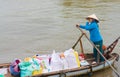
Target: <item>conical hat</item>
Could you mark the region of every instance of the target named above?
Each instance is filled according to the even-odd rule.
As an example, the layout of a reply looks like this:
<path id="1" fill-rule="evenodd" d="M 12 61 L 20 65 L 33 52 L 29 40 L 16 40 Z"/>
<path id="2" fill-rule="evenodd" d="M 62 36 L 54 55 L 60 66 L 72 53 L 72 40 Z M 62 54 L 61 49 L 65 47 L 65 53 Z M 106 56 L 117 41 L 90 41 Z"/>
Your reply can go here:
<path id="1" fill-rule="evenodd" d="M 85 19 L 91 18 L 95 19 L 98 23 L 99 21 L 99 19 L 95 16 L 97 15 L 93 14 L 86 17 L 88 18 Z"/>

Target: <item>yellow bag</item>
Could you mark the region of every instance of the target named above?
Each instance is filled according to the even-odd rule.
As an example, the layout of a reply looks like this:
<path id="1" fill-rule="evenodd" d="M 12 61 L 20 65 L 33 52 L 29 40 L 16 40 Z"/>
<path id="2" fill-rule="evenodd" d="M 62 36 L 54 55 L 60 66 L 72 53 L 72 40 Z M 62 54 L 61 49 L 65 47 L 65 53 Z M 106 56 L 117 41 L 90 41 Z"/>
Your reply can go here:
<path id="1" fill-rule="evenodd" d="M 80 62 L 79 58 L 78 53 L 77 51 L 74 51 L 74 55 L 75 55 L 78 67 L 80 67 Z"/>
<path id="2" fill-rule="evenodd" d="M 27 57 L 23 60 L 26 62 L 29 62 L 33 59 L 31 57 Z"/>
<path id="3" fill-rule="evenodd" d="M 33 75 L 41 74 L 43 71 L 43 70 L 41 67 L 40 70 L 35 70 L 32 72 L 32 76 Z"/>

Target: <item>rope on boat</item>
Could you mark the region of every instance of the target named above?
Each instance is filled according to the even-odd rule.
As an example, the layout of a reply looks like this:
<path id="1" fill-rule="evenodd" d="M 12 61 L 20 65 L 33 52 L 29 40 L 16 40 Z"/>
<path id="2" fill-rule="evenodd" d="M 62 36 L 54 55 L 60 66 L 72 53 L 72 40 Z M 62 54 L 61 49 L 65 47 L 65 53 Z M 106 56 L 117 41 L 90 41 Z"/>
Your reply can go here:
<path id="1" fill-rule="evenodd" d="M 87 39 L 91 44 L 94 48 L 95 46 L 95 48 L 98 52 L 104 59 L 107 63 L 109 66 L 110 64 L 110 66 L 117 76 L 120 77 L 120 74 L 109 62 L 100 51 L 94 44 L 88 37 L 86 34 L 87 33 L 82 32 L 84 31 L 78 27 L 77 27 Z M 119 38 L 120 40 L 120 37 Z"/>

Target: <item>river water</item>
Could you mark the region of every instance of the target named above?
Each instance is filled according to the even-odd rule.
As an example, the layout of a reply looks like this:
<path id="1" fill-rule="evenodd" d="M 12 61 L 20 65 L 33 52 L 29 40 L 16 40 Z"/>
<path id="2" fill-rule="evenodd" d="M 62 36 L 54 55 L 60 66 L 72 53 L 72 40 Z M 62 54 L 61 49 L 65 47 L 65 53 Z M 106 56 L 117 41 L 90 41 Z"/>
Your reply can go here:
<path id="1" fill-rule="evenodd" d="M 20 58 L 22 59 L 28 56 L 32 56 L 35 54 L 45 54 L 52 53 L 53 50 L 56 50 L 56 52 L 62 52 L 66 50 L 67 49 L 71 48 L 81 34 L 79 30 L 75 28 L 75 24 L 80 23 L 78 24 L 83 24 L 86 22 L 85 17 L 91 14 L 95 13 L 98 17 L 100 20 L 100 24 L 99 22 L 101 33 L 102 34 L 104 39 L 104 43 L 106 46 L 113 42 L 119 35 L 120 37 L 120 24 L 119 26 L 120 18 L 120 14 L 119 16 L 120 10 L 120 0 L 0 0 L 0 63 L 9 62 L 16 58 Z M 92 77 L 117 77 L 111 69 L 107 69 L 94 73 Z M 87 40 L 83 39 L 84 43 L 84 47 L 87 53 L 88 52 L 92 52 L 92 48 L 88 42 Z M 119 42 L 114 50 L 114 52 L 115 52 L 120 54 L 120 44 Z M 120 72 L 119 68 L 120 61 L 116 63 L 116 68 L 117 66 L 119 72 Z"/>

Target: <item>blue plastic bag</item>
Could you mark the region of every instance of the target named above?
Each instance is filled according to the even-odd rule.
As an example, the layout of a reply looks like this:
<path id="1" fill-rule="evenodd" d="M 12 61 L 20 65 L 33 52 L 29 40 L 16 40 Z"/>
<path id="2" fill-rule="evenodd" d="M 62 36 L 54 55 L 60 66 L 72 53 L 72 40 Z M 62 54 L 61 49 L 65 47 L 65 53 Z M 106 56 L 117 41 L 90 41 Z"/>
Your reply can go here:
<path id="1" fill-rule="evenodd" d="M 19 63 L 22 62 L 18 59 L 14 60 L 11 64 L 9 68 L 10 73 L 14 76 L 17 77 L 21 76 L 20 75 Z"/>
<path id="2" fill-rule="evenodd" d="M 0 77 L 4 77 L 5 76 L 0 74 Z"/>
<path id="3" fill-rule="evenodd" d="M 35 70 L 39 70 L 40 66 L 38 63 L 38 62 L 33 59 L 32 58 L 32 63 L 31 61 L 29 62 L 30 61 L 26 62 L 22 62 L 19 64 L 20 70 L 20 77 L 31 76 L 32 76 L 32 72 Z"/>

